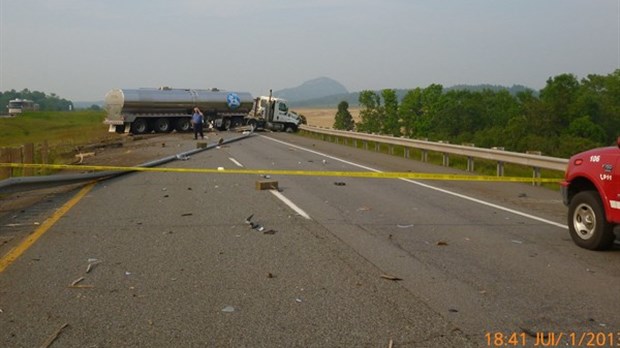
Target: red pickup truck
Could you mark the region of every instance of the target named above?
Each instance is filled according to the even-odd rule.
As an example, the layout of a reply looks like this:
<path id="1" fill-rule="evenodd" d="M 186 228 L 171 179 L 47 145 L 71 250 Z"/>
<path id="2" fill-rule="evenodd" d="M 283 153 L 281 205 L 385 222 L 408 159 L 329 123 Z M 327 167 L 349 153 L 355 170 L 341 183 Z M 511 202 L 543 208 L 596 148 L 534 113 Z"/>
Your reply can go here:
<path id="1" fill-rule="evenodd" d="M 568 225 L 571 237 L 578 246 L 593 250 L 604 250 L 612 247 L 616 238 L 614 229 L 620 222 L 620 138 L 619 136 L 616 146 L 592 149 L 572 156 L 569 161 L 564 180 L 561 184 L 561 191 L 564 204 L 569 207 L 568 216 Z"/>

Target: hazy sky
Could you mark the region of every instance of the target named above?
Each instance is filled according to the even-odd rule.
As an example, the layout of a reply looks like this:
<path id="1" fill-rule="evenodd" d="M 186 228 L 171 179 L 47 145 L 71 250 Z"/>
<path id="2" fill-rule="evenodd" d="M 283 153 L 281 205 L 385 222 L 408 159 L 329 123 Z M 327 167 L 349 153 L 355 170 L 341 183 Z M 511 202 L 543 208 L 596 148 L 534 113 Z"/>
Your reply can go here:
<path id="1" fill-rule="evenodd" d="M 29 89 L 52 93 L 74 101 L 100 101 L 109 89 L 166 86 L 185 88 L 217 88 L 263 94 L 268 91 L 297 86 L 309 79 L 325 76 L 338 80 L 351 91 L 368 89 L 425 87 L 434 82 L 445 85 L 486 83 L 506 85 L 521 84 L 536 89 L 542 88 L 548 78 L 563 73 L 572 73 L 582 78 L 589 74 L 609 74 L 620 67 L 620 0 L 236 0 L 0 0 L 0 91 Z"/>

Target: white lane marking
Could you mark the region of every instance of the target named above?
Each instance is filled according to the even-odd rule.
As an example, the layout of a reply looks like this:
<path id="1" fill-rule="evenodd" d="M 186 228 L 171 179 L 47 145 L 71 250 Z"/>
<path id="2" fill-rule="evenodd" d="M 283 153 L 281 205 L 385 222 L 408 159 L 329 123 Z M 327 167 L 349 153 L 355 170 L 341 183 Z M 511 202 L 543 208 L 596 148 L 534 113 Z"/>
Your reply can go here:
<path id="1" fill-rule="evenodd" d="M 488 202 L 468 196 L 436 187 L 406 178 L 399 178 L 401 180 L 423 187 L 450 195 L 490 207 L 501 210 L 524 217 L 541 222 L 561 228 L 568 229 L 567 226 L 556 222 L 525 213 L 505 207 Z M 382 171 L 362 165 L 358 164 L 329 155 L 286 142 L 261 135 L 263 137 L 272 141 L 301 150 L 329 158 L 335 160 L 360 168 L 379 173 L 383 172 Z"/>
<path id="2" fill-rule="evenodd" d="M 300 215 L 306 219 L 311 220 L 310 216 L 304 211 L 286 197 L 276 190 L 270 190 L 271 193 L 278 198 L 296 212 Z"/>
<path id="3" fill-rule="evenodd" d="M 303 217 L 309 220 L 311 220 L 310 216 L 290 200 L 279 192 L 280 191 L 274 190 L 270 190 L 272 194 L 278 198 L 296 212 Z M 229 160 L 230 160 L 239 167 L 244 167 L 241 163 L 234 159 L 235 158 L 230 157 Z"/>
<path id="4" fill-rule="evenodd" d="M 231 157 L 231 158 L 228 159 L 233 162 L 233 163 L 239 167 L 245 167 L 242 164 L 235 159 Z"/>

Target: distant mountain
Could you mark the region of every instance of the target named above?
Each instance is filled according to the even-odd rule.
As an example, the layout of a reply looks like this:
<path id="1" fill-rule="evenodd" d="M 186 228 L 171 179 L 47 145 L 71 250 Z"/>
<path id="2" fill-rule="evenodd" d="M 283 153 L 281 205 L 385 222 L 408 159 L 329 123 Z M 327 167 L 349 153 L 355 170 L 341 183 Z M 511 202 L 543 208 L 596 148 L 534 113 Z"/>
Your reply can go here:
<path id="1" fill-rule="evenodd" d="M 307 81 L 298 87 L 282 89 L 274 92 L 274 96 L 285 99 L 292 103 L 305 100 L 316 99 L 329 96 L 345 94 L 349 93 L 347 89 L 342 84 L 337 81 L 327 77 L 322 77 Z"/>

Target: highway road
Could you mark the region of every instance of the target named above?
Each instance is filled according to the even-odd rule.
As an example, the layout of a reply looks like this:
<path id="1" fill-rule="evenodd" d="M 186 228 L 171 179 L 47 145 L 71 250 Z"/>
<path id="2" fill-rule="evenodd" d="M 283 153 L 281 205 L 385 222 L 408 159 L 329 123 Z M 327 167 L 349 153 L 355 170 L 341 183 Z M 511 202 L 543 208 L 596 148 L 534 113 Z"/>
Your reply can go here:
<path id="1" fill-rule="evenodd" d="M 61 347 L 195 346 L 232 347 L 389 347 L 484 347 L 497 345 L 530 346 L 553 339 L 556 346 L 586 346 L 589 336 L 620 346 L 620 305 L 617 300 L 620 283 L 620 247 L 606 253 L 583 250 L 573 244 L 565 227 L 566 213 L 558 192 L 525 184 L 301 176 L 177 173 L 134 173 L 86 187 L 55 199 L 49 214 L 66 203 L 74 204 L 28 248 L 0 274 L 0 347 L 56 346 Z M 310 139 L 293 134 L 264 133 L 172 163 L 167 167 L 333 171 L 403 171 L 453 173 L 457 170 Z M 258 180 L 277 180 L 279 190 L 256 190 Z"/>

